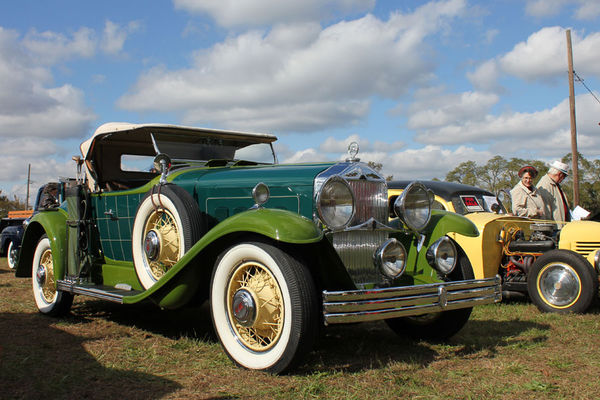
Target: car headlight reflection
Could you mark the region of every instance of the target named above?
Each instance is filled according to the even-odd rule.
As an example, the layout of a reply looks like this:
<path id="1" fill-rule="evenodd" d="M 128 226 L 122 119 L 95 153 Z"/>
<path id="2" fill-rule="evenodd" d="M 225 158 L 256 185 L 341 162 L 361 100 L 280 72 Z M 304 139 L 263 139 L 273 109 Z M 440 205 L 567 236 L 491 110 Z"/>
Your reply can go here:
<path id="1" fill-rule="evenodd" d="M 444 236 L 432 244 L 427 250 L 426 255 L 427 260 L 430 265 L 444 275 L 450 274 L 455 268 L 457 261 L 457 250 L 452 240 L 446 236 Z"/>
<path id="2" fill-rule="evenodd" d="M 353 192 L 348 183 L 342 178 L 338 176 L 331 176 L 323 185 L 317 197 L 317 207 L 320 218 L 327 227 L 333 230 L 343 229 L 350 223 L 354 215 L 355 209 L 355 201 Z"/>
<path id="3" fill-rule="evenodd" d="M 406 188 L 396 200 L 394 204 L 394 210 L 397 216 L 413 231 L 420 231 L 424 229 L 429 222 L 431 215 L 431 210 L 433 199 L 433 193 L 422 184 L 418 182 L 413 182 Z"/>

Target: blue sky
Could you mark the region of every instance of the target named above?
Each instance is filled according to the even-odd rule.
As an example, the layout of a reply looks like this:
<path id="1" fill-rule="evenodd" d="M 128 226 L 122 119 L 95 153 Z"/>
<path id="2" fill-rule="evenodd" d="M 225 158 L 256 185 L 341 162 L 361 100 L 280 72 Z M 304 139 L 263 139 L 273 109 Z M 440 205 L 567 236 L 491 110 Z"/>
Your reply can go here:
<path id="1" fill-rule="evenodd" d="M 344 159 L 348 142 L 359 141 L 361 160 L 383 163 L 384 174 L 400 179 L 442 178 L 461 161 L 472 160 L 482 164 L 494 156 L 532 158 L 549 161 L 571 152 L 565 29 L 571 29 L 575 70 L 600 99 L 600 2 L 596 0 L 500 0 L 489 2 L 462 0 L 416 1 L 334 0 L 273 1 L 268 0 L 76 1 L 27 1 L 2 3 L 0 17 L 0 191 L 24 198 L 28 163 L 32 165 L 34 186 L 61 176 L 74 176 L 73 155 L 78 154 L 78 145 L 103 123 L 112 121 L 168 123 L 274 133 L 280 138 L 276 148 L 282 163 Z M 600 105 L 580 82 L 575 85 L 579 151 L 591 160 L 600 157 Z"/>

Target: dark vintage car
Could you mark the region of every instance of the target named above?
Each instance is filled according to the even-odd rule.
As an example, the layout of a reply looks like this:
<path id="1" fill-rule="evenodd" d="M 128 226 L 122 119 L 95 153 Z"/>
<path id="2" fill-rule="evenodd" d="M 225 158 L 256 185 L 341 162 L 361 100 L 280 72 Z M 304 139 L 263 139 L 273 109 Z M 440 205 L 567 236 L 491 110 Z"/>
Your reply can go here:
<path id="1" fill-rule="evenodd" d="M 278 164 L 272 145 L 275 135 L 164 125 L 109 123 L 98 128 L 93 137 L 81 145 L 82 157 L 75 157 L 79 184 L 66 190 L 66 200 L 58 209 L 42 211 L 33 217 L 25 232 L 17 269 L 18 277 L 32 277 L 33 294 L 40 312 L 54 316 L 66 313 L 76 294 L 128 304 L 150 301 L 162 308 L 172 309 L 209 300 L 214 329 L 226 353 L 236 363 L 246 368 L 279 373 L 291 367 L 312 348 L 322 325 L 359 322 L 385 319 L 396 332 L 443 339 L 454 334 L 467 322 L 473 306 L 501 301 L 499 278 L 475 279 L 464 253 L 459 252 L 447 233 L 457 232 L 470 237 L 479 233 L 473 224 L 458 214 L 431 210 L 431 193 L 418 183 L 412 183 L 394 205 L 398 220 L 388 223 L 387 184 L 378 173 L 356 159 L 356 147 L 347 161 L 304 164 Z"/>
<path id="2" fill-rule="evenodd" d="M 16 258 L 21 241 L 24 229 L 22 225 L 26 218 L 2 218 L 2 228 L 0 232 L 0 256 L 6 256 L 8 266 L 12 269 L 16 268 Z"/>
<path id="3" fill-rule="evenodd" d="M 2 229 L 0 229 L 0 255 L 5 255 L 7 258 L 7 263 L 10 269 L 15 269 L 17 264 L 17 258 L 21 243 L 24 230 L 24 224 L 27 224 L 31 216 L 27 217 L 7 218 L 2 220 Z M 60 195 L 57 191 L 59 187 L 58 183 L 54 182 L 50 182 L 41 186 L 38 190 L 33 210 L 28 211 L 33 215 L 42 209 L 56 207 L 60 204 Z M 51 194 L 52 191 L 56 192 L 56 196 Z"/>
<path id="4" fill-rule="evenodd" d="M 456 233 L 449 234 L 457 244 L 469 257 L 476 279 L 501 275 L 505 299 L 528 296 L 541 311 L 561 313 L 584 312 L 597 300 L 600 275 L 600 223 L 595 221 L 575 221 L 564 223 L 553 221 L 516 217 L 506 212 L 510 204 L 510 194 L 502 191 L 498 197 L 488 191 L 477 187 L 449 182 L 427 181 L 422 183 L 435 193 L 434 207 L 464 215 L 476 225 L 481 234 L 475 238 Z M 390 205 L 411 182 L 405 181 L 388 182 Z"/>

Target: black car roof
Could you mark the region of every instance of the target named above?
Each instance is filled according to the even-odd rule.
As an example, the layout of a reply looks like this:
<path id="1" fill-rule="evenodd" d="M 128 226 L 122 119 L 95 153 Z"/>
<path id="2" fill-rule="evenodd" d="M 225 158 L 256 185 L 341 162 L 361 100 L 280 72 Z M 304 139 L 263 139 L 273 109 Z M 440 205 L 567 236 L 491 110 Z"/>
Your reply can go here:
<path id="1" fill-rule="evenodd" d="M 451 201 L 453 197 L 460 195 L 471 194 L 494 196 L 491 192 L 477 187 L 453 182 L 439 181 L 418 181 L 430 189 L 437 195 L 448 201 Z M 413 180 L 397 180 L 388 182 L 387 183 L 389 189 L 405 189 Z"/>

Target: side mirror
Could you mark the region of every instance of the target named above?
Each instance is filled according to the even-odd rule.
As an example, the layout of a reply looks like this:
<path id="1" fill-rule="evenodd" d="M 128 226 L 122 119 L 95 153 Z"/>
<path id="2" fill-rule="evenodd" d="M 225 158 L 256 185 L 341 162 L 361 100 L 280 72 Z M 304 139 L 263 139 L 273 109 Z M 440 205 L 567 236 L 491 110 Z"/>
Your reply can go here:
<path id="1" fill-rule="evenodd" d="M 169 156 L 163 153 L 159 153 L 154 159 L 153 164 L 155 170 L 161 173 L 160 184 L 167 184 L 166 177 L 171 167 L 171 160 Z"/>

